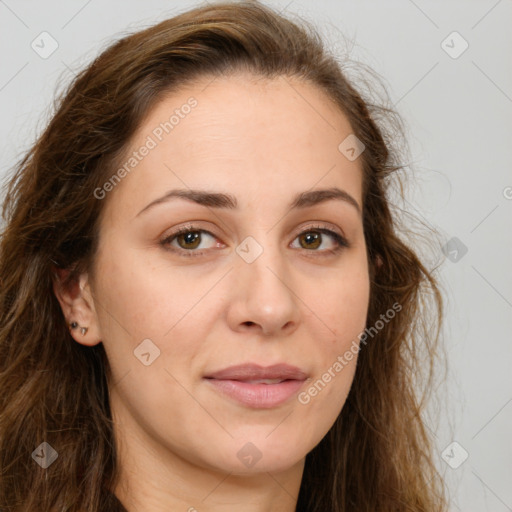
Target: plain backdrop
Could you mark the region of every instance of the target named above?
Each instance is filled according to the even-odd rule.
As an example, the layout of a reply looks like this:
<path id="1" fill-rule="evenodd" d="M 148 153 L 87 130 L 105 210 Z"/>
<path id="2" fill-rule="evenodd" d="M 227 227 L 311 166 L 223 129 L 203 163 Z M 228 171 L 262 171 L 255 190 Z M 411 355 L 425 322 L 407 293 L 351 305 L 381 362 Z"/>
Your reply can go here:
<path id="1" fill-rule="evenodd" d="M 406 122 L 416 181 L 410 186 L 408 203 L 411 212 L 438 231 L 447 245 L 437 254 L 443 263 L 438 273 L 447 294 L 446 319 L 444 335 L 449 371 L 447 382 L 442 391 L 441 424 L 432 428 L 437 444 L 436 460 L 451 489 L 451 510 L 469 512 L 512 512 L 512 384 L 512 271 L 512 62 L 510 58 L 512 1 L 499 0 L 428 2 L 424 0 L 363 1 L 307 0 L 265 0 L 267 4 L 289 14 L 301 16 L 313 22 L 334 51 L 346 49 L 346 40 L 351 40 L 350 57 L 369 65 L 384 79 L 393 104 Z M 0 109 L 1 179 L 6 177 L 16 160 L 26 151 L 47 122 L 57 83 L 65 83 L 113 40 L 195 6 L 199 2 L 152 0 L 74 0 L 68 1 L 0 0 Z"/>

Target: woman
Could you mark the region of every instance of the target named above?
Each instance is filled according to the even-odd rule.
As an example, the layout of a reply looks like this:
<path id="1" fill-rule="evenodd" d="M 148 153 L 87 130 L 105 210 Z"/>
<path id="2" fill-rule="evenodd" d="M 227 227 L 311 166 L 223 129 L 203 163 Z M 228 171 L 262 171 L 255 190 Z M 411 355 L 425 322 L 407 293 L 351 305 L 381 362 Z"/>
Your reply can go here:
<path id="1" fill-rule="evenodd" d="M 445 511 L 441 482 L 432 460 L 430 442 L 421 415 L 423 402 L 414 393 L 419 369 L 432 370 L 438 331 L 427 318 L 429 301 L 434 320 L 441 320 L 441 299 L 436 280 L 399 236 L 386 194 L 400 167 L 383 120 L 401 126 L 393 112 L 365 102 L 309 25 L 299 26 L 256 2 L 211 5 L 195 9 L 123 39 L 110 47 L 73 81 L 49 125 L 9 182 L 4 207 L 6 224 L 1 243 L 1 450 L 0 503 L 2 511 L 229 510 L 260 511 Z"/>

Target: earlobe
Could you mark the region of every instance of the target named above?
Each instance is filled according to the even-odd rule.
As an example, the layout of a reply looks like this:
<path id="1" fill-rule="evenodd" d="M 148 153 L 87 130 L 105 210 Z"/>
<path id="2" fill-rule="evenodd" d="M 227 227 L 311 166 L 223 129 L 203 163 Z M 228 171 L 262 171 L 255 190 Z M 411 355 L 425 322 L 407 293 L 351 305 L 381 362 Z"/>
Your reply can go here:
<path id="1" fill-rule="evenodd" d="M 92 297 L 86 297 L 85 289 L 88 282 L 88 278 L 87 274 L 82 274 L 76 279 L 70 278 L 70 270 L 53 267 L 53 287 L 54 293 L 61 307 L 66 322 L 73 338 L 79 343 L 88 346 L 93 346 L 101 342 L 94 304 Z"/>

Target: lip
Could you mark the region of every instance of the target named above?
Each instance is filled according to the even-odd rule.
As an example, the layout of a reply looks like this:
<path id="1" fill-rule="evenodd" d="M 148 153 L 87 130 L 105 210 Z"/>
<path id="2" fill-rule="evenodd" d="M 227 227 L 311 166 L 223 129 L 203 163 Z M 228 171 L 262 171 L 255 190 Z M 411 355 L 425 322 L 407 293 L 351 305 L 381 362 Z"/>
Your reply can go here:
<path id="1" fill-rule="evenodd" d="M 298 392 L 308 377 L 305 372 L 296 367 L 285 364 L 278 364 L 266 367 L 251 363 L 233 366 L 210 374 L 203 378 L 218 391 L 240 403 L 249 407 L 262 409 L 276 407 L 284 403 Z M 247 381 L 266 380 L 278 380 L 282 381 L 277 383 L 256 383 Z"/>
<path id="2" fill-rule="evenodd" d="M 244 381 L 251 380 L 274 379 L 282 379 L 305 380 L 308 374 L 298 368 L 287 364 L 277 364 L 266 367 L 251 363 L 232 366 L 207 375 L 204 377 L 209 378 L 223 380 L 231 380 Z"/>

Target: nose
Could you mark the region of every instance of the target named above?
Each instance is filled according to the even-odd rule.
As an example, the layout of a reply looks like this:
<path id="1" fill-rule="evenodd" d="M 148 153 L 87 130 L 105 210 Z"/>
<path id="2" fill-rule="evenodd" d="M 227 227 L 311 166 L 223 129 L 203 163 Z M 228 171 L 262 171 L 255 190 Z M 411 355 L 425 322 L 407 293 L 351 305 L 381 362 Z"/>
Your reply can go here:
<path id="1" fill-rule="evenodd" d="M 249 263 L 241 257 L 237 257 L 232 274 L 233 286 L 228 309 L 228 321 L 230 326 L 234 331 L 259 333 L 265 337 L 288 335 L 298 328 L 300 313 L 300 300 L 296 294 L 289 269 L 283 256 L 278 248 L 265 247 L 261 255 Z"/>

